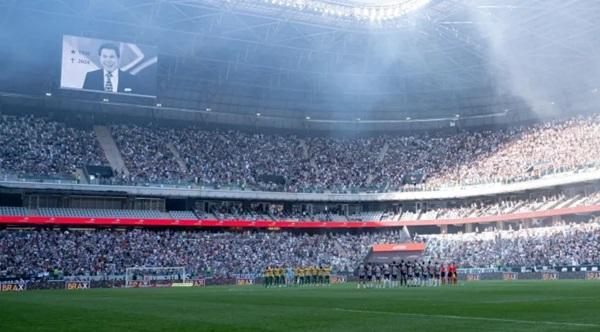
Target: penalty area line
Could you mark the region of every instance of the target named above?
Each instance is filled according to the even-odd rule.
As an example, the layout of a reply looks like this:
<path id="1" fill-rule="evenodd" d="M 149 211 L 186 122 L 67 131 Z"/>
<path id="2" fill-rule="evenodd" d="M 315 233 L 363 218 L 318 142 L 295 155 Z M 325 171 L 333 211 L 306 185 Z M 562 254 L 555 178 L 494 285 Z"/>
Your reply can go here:
<path id="1" fill-rule="evenodd" d="M 465 316 L 449 315 L 427 314 L 411 313 L 393 312 L 369 310 L 350 309 L 338 308 L 332 308 L 332 310 L 344 312 L 357 313 L 403 316 L 425 318 L 437 318 L 461 320 L 485 321 L 492 322 L 516 323 L 521 324 L 541 324 L 559 326 L 586 327 L 600 327 L 600 324 L 586 323 L 563 322 L 551 321 L 544 321 L 542 320 L 538 321 L 514 319 L 494 318 L 483 317 Z"/>

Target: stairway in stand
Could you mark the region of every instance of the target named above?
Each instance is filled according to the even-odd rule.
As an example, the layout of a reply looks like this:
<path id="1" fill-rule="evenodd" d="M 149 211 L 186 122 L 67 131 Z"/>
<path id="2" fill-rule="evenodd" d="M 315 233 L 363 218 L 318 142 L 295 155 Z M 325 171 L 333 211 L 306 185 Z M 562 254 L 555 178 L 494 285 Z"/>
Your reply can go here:
<path id="1" fill-rule="evenodd" d="M 122 156 L 112 136 L 111 132 L 109 128 L 105 126 L 101 126 L 97 125 L 99 126 L 94 126 L 94 130 L 97 140 L 102 148 L 106 158 L 110 165 L 113 170 L 126 175 L 129 175 L 129 172 L 126 166 Z"/>

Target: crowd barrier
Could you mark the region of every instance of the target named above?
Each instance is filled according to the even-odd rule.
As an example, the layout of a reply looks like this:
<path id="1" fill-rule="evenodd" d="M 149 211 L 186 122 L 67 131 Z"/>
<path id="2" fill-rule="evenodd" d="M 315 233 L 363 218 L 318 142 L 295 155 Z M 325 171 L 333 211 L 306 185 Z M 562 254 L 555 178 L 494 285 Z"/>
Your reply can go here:
<path id="1" fill-rule="evenodd" d="M 467 273 L 459 274 L 459 280 L 466 282 L 472 282 L 498 280 L 503 280 L 508 282 L 522 280 L 537 280 L 542 281 L 565 280 L 596 280 L 600 281 L 600 271 L 567 271 L 563 272 L 547 271 L 541 272 L 499 272 Z M 17 292 L 44 289 L 83 290 L 94 288 L 120 288 L 125 286 L 124 280 L 78 280 L 74 281 L 66 280 L 41 280 L 36 281 L 12 280 L 0 281 L 0 292 Z M 241 286 L 263 284 L 262 278 L 201 278 L 199 279 L 192 279 L 186 282 L 174 282 L 167 285 L 152 285 L 134 284 L 134 288 L 173 287 L 203 287 L 209 285 L 234 285 Z M 331 278 L 331 284 L 357 281 L 355 276 L 334 275 Z"/>
<path id="2" fill-rule="evenodd" d="M 88 278 L 76 278 L 68 279 L 50 280 L 8 280 L 0 281 L 0 292 L 17 292 L 42 289 L 82 290 L 98 288 L 121 288 L 125 287 L 125 280 L 118 279 L 108 280 L 96 280 Z M 233 285 L 237 286 L 258 285 L 263 284 L 263 278 L 256 276 L 243 276 L 227 277 L 192 278 L 184 282 L 174 281 L 151 283 L 143 280 L 131 281 L 130 288 L 165 288 L 174 287 L 178 288 L 185 287 L 202 287 L 216 285 Z M 344 275 L 332 275 L 330 279 L 330 283 L 345 283 L 348 278 Z"/>
<path id="3" fill-rule="evenodd" d="M 520 280 L 547 280 L 545 281 L 554 280 L 600 280 L 600 271 L 567 271 L 563 272 L 545 271 L 540 272 L 495 272 L 459 274 L 459 280 L 468 281 L 497 280 L 513 281 Z"/>

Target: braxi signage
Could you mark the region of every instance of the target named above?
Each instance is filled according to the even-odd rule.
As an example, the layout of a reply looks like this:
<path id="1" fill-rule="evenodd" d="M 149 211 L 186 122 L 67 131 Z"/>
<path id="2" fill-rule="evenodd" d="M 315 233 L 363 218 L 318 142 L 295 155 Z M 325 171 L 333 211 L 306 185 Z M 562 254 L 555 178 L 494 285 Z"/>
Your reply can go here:
<path id="1" fill-rule="evenodd" d="M 1 284 L 0 285 L 0 292 L 18 292 L 26 290 L 26 283 L 22 282 L 6 282 Z"/>
<path id="2" fill-rule="evenodd" d="M 73 281 L 71 282 L 66 282 L 66 284 L 65 288 L 68 290 L 88 289 L 90 288 L 90 282 L 88 281 Z"/>

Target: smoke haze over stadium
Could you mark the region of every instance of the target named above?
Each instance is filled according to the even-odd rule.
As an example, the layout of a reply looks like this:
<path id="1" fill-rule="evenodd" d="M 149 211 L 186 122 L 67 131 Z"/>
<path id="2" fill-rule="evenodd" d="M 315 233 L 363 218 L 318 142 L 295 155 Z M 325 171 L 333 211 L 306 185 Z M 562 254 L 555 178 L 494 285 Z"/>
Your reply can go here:
<path id="1" fill-rule="evenodd" d="M 599 327 L 600 223 L 600 1 L 445 0 L 60 0 L 26 1 L 0 0 L 0 186 L 0 331 L 59 330 L 363 331 L 367 330 L 546 331 L 597 331 Z"/>
<path id="2" fill-rule="evenodd" d="M 59 38 L 66 33 L 159 46 L 158 86 L 161 105 L 219 112 L 281 117 L 312 121 L 333 119 L 350 121 L 423 119 L 500 113 L 508 109 L 514 117 L 553 116 L 567 112 L 585 111 L 597 105 L 599 59 L 594 16 L 598 11 L 596 4 L 584 1 L 531 3 L 482 1 L 435 1 L 393 20 L 365 22 L 323 14 L 317 15 L 307 10 L 258 2 L 255 9 L 244 8 L 246 2 L 231 4 L 217 1 L 144 3 L 129 7 L 126 1 L 113 0 L 102 4 L 49 2 L 44 4 L 17 4 L 9 1 L 3 2 L 2 39 L 7 46 L 2 57 L 12 64 L 4 73 L 2 83 L 5 91 L 44 93 L 57 88 Z M 49 79 L 37 80 L 40 71 Z"/>

